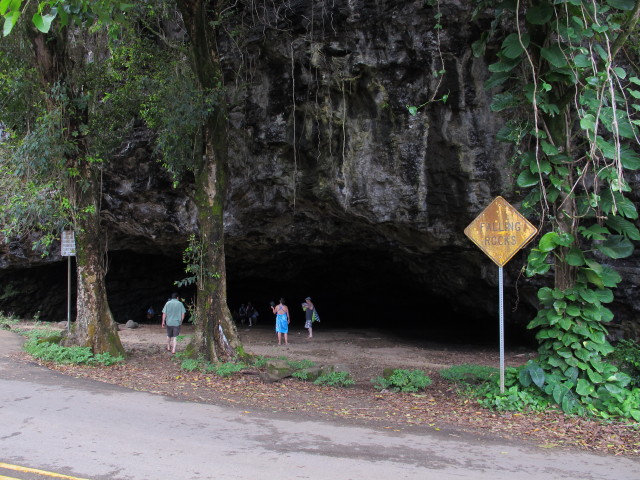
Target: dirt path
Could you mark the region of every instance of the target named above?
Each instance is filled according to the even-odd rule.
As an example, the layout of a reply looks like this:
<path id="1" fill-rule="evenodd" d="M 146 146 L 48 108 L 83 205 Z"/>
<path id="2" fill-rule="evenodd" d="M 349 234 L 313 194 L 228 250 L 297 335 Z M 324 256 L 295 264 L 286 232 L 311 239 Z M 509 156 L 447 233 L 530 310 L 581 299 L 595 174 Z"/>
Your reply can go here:
<path id="1" fill-rule="evenodd" d="M 382 369 L 389 368 L 421 369 L 432 372 L 449 366 L 469 363 L 499 367 L 499 355 L 498 348 L 486 348 L 475 346 L 456 346 L 431 343 L 427 340 L 415 336 L 411 339 L 400 335 L 396 336 L 384 331 L 359 329 L 323 330 L 317 328 L 313 339 L 307 339 L 307 331 L 291 329 L 288 346 L 278 346 L 275 332 L 271 326 L 259 325 L 255 327 L 240 327 L 239 332 L 244 347 L 250 353 L 267 357 L 285 356 L 294 360 L 308 359 L 320 365 L 335 365 L 348 372 L 360 383 L 368 384 L 372 378 L 382 374 Z M 143 325 L 137 329 L 128 329 L 121 325 L 120 337 L 127 348 L 133 348 L 162 346 L 166 339 L 164 331 L 159 325 Z M 518 349 L 506 352 L 505 360 L 506 366 L 519 366 L 535 356 L 535 351 Z M 186 337 L 192 334 L 193 329 L 192 325 L 184 325 L 180 333 Z M 184 338 L 179 344 L 178 351 L 186 345 L 188 339 Z"/>

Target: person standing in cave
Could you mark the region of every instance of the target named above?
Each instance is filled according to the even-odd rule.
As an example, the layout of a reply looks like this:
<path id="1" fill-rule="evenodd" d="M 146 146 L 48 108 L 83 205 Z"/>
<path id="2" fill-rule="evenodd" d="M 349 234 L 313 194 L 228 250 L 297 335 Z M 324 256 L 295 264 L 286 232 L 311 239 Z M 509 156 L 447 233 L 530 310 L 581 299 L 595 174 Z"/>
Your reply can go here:
<path id="1" fill-rule="evenodd" d="M 288 307 L 284 305 L 285 301 L 284 298 L 280 298 L 279 304 L 271 307 L 274 314 L 276 314 L 276 324 L 275 329 L 277 333 L 278 343 L 280 346 L 282 340 L 281 336 L 284 335 L 284 339 L 285 345 L 288 345 L 288 326 L 290 322 L 290 319 Z"/>
<path id="2" fill-rule="evenodd" d="M 305 327 L 308 331 L 308 338 L 313 338 L 312 327 L 315 313 L 316 313 L 314 305 L 312 302 L 310 297 L 306 297 L 305 301 L 302 305 L 303 310 L 305 313 Z"/>
<path id="3" fill-rule="evenodd" d="M 175 355 L 176 352 L 176 347 L 177 337 L 180 331 L 180 327 L 184 319 L 186 312 L 184 305 L 178 298 L 178 293 L 173 293 L 170 300 L 164 305 L 162 312 L 162 327 L 166 326 L 167 334 L 167 344 L 166 349 Z"/>

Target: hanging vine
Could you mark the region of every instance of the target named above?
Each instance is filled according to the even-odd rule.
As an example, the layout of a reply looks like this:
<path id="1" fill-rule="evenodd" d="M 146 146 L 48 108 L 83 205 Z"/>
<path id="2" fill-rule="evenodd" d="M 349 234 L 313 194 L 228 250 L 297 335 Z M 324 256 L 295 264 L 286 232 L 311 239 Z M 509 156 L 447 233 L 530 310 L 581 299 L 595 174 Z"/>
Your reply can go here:
<path id="1" fill-rule="evenodd" d="M 633 417 L 640 422 L 640 385 L 634 385 L 629 377 L 607 361 L 606 356 L 614 350 L 607 338 L 606 323 L 613 319 L 613 313 L 606 305 L 614 300 L 613 289 L 623 280 L 611 265 L 612 261 L 630 256 L 640 235 L 636 224 L 638 213 L 628 194 L 632 190 L 627 178 L 630 172 L 640 169 L 639 144 L 640 82 L 634 61 L 640 53 L 637 47 L 626 42 L 630 35 L 637 35 L 640 3 L 632 0 L 585 1 L 569 0 L 531 2 L 518 0 L 503 2 L 478 1 L 477 14 L 489 13 L 493 18 L 490 29 L 474 44 L 474 53 L 481 55 L 488 39 L 495 37 L 501 42 L 496 61 L 488 67 L 492 74 L 484 87 L 496 91 L 491 109 L 510 118 L 497 137 L 514 145 L 514 162 L 520 167 L 516 185 L 528 193 L 523 202 L 523 209 L 537 212 L 547 231 L 530 253 L 526 273 L 530 276 L 554 272 L 555 287 L 544 287 L 537 293 L 541 308 L 528 328 L 537 330 L 540 357 L 513 374 L 511 396 L 520 389 L 542 393 L 570 413 Z"/>

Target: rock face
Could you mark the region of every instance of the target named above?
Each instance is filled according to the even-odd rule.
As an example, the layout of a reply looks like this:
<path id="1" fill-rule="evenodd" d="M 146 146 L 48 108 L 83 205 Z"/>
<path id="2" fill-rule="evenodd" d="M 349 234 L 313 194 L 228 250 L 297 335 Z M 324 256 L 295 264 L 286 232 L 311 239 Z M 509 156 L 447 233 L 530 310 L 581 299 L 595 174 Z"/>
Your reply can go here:
<path id="1" fill-rule="evenodd" d="M 489 111 L 490 96 L 482 86 L 488 75 L 486 60 L 474 58 L 470 46 L 489 25 L 473 20 L 467 2 L 441 2 L 440 12 L 428 1 L 300 1 L 243 3 L 226 19 L 233 38 L 222 43 L 230 102 L 230 182 L 225 219 L 229 297 L 232 308 L 251 300 L 261 313 L 260 322 L 271 321 L 268 301 L 285 295 L 301 329 L 304 319 L 296 304 L 311 294 L 326 325 L 364 325 L 418 330 L 423 337 L 458 341 L 497 336 L 497 268 L 463 234 L 464 227 L 498 194 L 518 206 L 506 149 L 494 139 L 502 119 Z M 108 287 L 116 319 L 137 318 L 151 305 L 158 311 L 181 274 L 181 253 L 195 227 L 195 210 L 189 199 L 191 184 L 187 178 L 175 190 L 168 175 L 151 158 L 150 136 L 142 130 L 114 159 L 113 166 L 105 175 L 104 214 L 110 249 Z M 507 334 L 522 334 L 533 313 L 535 287 L 519 274 L 525 255 L 519 253 L 505 269 Z M 4 277 L 16 292 L 33 284 L 15 261 L 21 255 L 4 251 Z M 43 284 L 31 293 L 49 301 L 45 314 L 64 316 L 63 288 L 47 293 Z M 636 336 L 639 306 L 622 300 L 616 310 L 625 330 Z M 0 308 L 30 312 L 14 295 L 4 294 Z M 50 282 L 64 283 L 63 266 L 49 266 Z M 406 106 L 420 107 L 414 116 Z M 639 282 L 625 287 L 628 294 Z"/>

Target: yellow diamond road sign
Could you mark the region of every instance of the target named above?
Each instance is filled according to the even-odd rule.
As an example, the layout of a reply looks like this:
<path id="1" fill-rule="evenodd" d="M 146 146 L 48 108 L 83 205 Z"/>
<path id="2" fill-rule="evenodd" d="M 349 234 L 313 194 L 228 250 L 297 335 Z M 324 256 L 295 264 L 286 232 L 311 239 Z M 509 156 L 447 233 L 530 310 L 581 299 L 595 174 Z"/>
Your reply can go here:
<path id="1" fill-rule="evenodd" d="M 498 196 L 494 200 L 475 220 L 468 225 L 464 232 L 472 241 L 500 267 L 504 266 L 511 258 L 537 234 L 537 229 L 502 197 Z"/>

